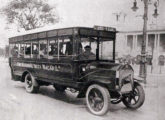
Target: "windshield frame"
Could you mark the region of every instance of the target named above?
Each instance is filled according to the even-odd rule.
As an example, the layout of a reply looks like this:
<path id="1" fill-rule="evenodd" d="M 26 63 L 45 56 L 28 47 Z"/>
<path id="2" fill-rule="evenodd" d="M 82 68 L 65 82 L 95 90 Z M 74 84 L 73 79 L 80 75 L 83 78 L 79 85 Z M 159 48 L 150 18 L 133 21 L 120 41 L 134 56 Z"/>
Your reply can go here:
<path id="1" fill-rule="evenodd" d="M 77 48 L 77 57 L 80 53 L 78 52 L 80 51 L 79 48 L 80 50 L 79 44 L 82 43 L 81 38 L 90 38 L 88 39 L 92 38 L 96 38 L 95 41 L 90 41 L 89 39 L 89 42 L 96 42 L 96 53 L 95 51 L 96 55 L 96 59 L 95 60 L 99 61 L 97 60 L 102 61 L 115 61 L 115 48 L 116 50 L 115 45 L 115 39 L 105 38 L 107 37 L 102 37 L 88 36 L 83 36 L 79 35 L 77 38 L 76 42 L 77 41 L 76 43 L 78 44 L 76 44 Z M 100 48 L 101 42 L 105 42 L 106 41 L 112 41 L 113 42 L 112 45 L 113 49 L 112 47 L 112 59 L 101 59 L 100 56 Z M 79 61 L 83 61 L 81 60 L 79 59 Z M 84 60 L 87 61 L 89 60 Z M 115 37 L 116 39 L 116 36 Z"/>

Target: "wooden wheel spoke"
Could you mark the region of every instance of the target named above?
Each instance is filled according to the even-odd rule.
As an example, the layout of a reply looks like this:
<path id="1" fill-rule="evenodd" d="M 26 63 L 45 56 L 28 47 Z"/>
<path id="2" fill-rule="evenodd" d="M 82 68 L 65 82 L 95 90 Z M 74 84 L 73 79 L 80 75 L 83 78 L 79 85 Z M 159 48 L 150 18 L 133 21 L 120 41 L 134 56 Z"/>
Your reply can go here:
<path id="1" fill-rule="evenodd" d="M 94 108 L 97 108 L 97 102 L 95 100 L 94 102 L 93 105 L 94 103 Z"/>
<path id="2" fill-rule="evenodd" d="M 104 102 L 103 104 L 103 100 L 102 96 L 97 92 L 99 91 L 92 91 L 89 97 L 90 103 L 91 103 L 91 107 L 96 111 L 100 111 L 102 109 Z"/>
<path id="3" fill-rule="evenodd" d="M 93 96 L 89 96 L 89 99 L 92 100 L 95 98 Z"/>
<path id="4" fill-rule="evenodd" d="M 99 102 L 96 102 L 95 107 L 96 110 L 99 111 L 101 110 L 103 106 L 103 102 L 99 103 L 101 102 L 97 103 Z"/>
<path id="5" fill-rule="evenodd" d="M 96 110 L 99 111 L 101 109 L 100 104 L 97 104 L 96 106 Z"/>
<path id="6" fill-rule="evenodd" d="M 98 97 L 98 95 L 95 90 L 94 93 L 95 97 Z"/>
<path id="7" fill-rule="evenodd" d="M 128 98 L 128 103 L 132 103 L 131 102 L 132 99 L 130 95 Z"/>
<path id="8" fill-rule="evenodd" d="M 133 91 L 134 96 L 139 96 L 139 92 L 136 90 Z"/>
<path id="9" fill-rule="evenodd" d="M 99 103 L 103 101 L 100 97 L 95 97 L 95 101 Z"/>
<path id="10" fill-rule="evenodd" d="M 91 106 L 92 107 L 96 106 L 95 105 L 92 101 Z"/>
<path id="11" fill-rule="evenodd" d="M 137 101 L 135 97 L 132 97 L 132 98 L 136 104 Z"/>

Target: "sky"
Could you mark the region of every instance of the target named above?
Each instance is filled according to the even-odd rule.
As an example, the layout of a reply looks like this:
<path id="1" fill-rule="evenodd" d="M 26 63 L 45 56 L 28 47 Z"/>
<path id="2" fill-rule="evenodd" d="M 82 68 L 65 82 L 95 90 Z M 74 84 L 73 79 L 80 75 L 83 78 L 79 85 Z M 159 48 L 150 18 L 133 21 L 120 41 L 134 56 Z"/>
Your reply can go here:
<path id="1" fill-rule="evenodd" d="M 138 12 L 133 12 L 131 8 L 133 5 L 133 1 L 135 0 L 47 0 L 52 6 L 56 6 L 58 13 L 60 17 L 61 18 L 59 23 L 51 26 L 53 28 L 63 27 L 80 26 L 92 27 L 95 25 L 114 27 L 116 27 L 118 31 L 119 30 L 127 30 L 125 31 L 132 30 L 142 30 L 143 25 L 143 21 L 142 16 L 144 12 L 143 11 L 144 8 L 143 3 L 141 0 L 137 0 L 137 6 L 140 8 L 136 11 Z M 165 0 L 159 0 L 160 2 L 158 9 L 158 11 L 159 15 L 157 19 L 153 18 L 152 13 L 153 15 L 154 9 L 153 4 L 149 5 L 148 20 L 148 27 L 149 29 L 154 28 L 165 28 L 165 12 L 164 14 L 165 8 Z M 8 44 L 8 42 L 7 38 L 12 34 L 18 32 L 14 29 L 6 30 L 6 22 L 4 17 L 0 17 L 1 26 L 0 29 L 1 40 L 0 41 L 0 46 L 7 44 Z M 1 4 L 0 3 L 0 7 L 2 7 L 10 0 L 0 0 Z M 120 14 L 120 16 L 118 20 L 116 18 L 116 14 Z M 44 28 L 49 27 L 48 25 Z M 156 0 L 152 0 L 150 1 L 154 1 Z"/>

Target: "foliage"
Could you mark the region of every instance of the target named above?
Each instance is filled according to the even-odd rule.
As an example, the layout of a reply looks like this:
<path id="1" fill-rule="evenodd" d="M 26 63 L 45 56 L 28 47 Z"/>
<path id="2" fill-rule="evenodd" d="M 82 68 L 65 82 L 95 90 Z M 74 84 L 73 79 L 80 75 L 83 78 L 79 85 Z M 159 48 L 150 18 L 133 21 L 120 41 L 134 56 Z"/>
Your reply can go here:
<path id="1" fill-rule="evenodd" d="M 55 7 L 51 7 L 46 1 L 42 0 L 12 0 L 1 10 L 4 15 L 6 16 L 8 24 L 15 24 L 18 28 L 22 28 L 26 30 L 29 30 L 41 27 L 46 25 L 47 24 L 51 24 L 56 23 L 59 21 L 59 17 L 56 11 Z"/>

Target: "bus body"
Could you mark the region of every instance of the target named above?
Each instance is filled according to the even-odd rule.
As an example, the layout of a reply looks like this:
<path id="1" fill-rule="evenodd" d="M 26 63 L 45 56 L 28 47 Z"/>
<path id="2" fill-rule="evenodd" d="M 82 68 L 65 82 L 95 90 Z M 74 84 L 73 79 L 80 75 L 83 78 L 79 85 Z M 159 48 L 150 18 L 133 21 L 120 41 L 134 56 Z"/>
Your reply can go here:
<path id="1" fill-rule="evenodd" d="M 87 106 L 92 113 L 96 115 L 101 115 L 105 114 L 108 110 L 109 103 L 107 100 L 115 104 L 121 101 L 129 108 L 138 108 L 143 104 L 144 100 L 144 93 L 142 88 L 138 82 L 133 79 L 133 75 L 134 73 L 132 67 L 129 65 L 123 65 L 115 63 L 115 49 L 116 29 L 108 27 L 95 26 L 94 28 L 81 27 L 77 27 L 58 29 L 51 30 L 17 36 L 9 38 L 10 52 L 9 64 L 11 68 L 12 79 L 17 81 L 21 81 L 26 83 L 26 90 L 31 93 L 38 91 L 39 87 L 43 85 L 53 85 L 56 90 L 63 92 L 67 88 L 71 88 L 79 92 L 78 97 L 86 97 Z M 132 105 L 128 99 L 130 95 L 132 95 L 135 90 L 140 93 L 139 100 L 135 101 L 136 103 Z M 86 51 L 87 46 L 89 47 L 88 51 Z M 88 53 L 90 55 L 87 57 Z"/>

